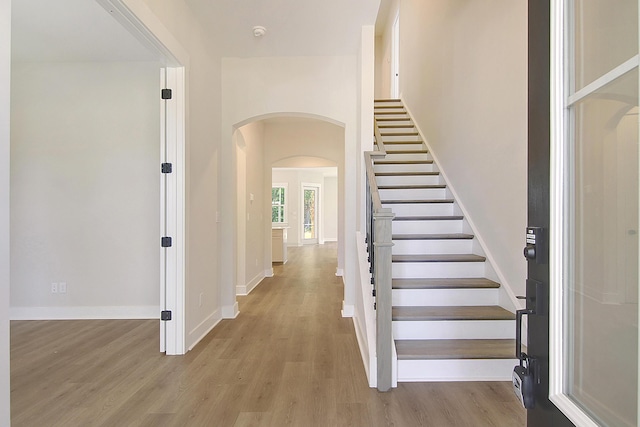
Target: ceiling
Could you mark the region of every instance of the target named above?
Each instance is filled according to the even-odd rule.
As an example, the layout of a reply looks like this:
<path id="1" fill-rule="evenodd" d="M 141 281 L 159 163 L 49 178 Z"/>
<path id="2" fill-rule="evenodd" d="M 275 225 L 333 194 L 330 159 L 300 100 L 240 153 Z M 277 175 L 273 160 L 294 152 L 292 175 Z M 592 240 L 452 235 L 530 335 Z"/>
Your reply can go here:
<path id="1" fill-rule="evenodd" d="M 217 51 L 224 57 L 307 56 L 352 55 L 358 53 L 362 24 L 374 25 L 380 0 L 184 0 L 202 23 L 209 39 L 217 45 Z M 21 0 L 12 2 L 12 57 L 14 61 L 57 61 L 61 62 L 90 61 L 145 61 L 159 59 L 133 37 L 94 0 Z M 267 34 L 260 38 L 254 37 L 252 29 L 258 25 L 266 27 Z"/>
<path id="2" fill-rule="evenodd" d="M 381 0 L 185 0 L 210 32 L 220 46 L 224 57 L 302 56 L 352 55 L 357 53 L 360 45 L 361 31 L 362 25 L 374 25 Z M 257 39 L 253 34 L 252 28 L 259 25 L 267 29 L 266 35 Z"/>

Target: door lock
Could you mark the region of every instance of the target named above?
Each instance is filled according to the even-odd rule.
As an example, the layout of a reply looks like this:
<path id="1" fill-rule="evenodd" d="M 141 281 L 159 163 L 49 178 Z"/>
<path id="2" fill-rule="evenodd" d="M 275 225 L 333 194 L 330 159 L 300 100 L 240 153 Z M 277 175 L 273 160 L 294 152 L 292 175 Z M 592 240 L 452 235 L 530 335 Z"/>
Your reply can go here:
<path id="1" fill-rule="evenodd" d="M 526 234 L 526 245 L 523 252 L 525 259 L 535 261 L 538 265 L 546 262 L 545 244 L 544 233 L 544 229 L 540 227 L 527 227 Z"/>

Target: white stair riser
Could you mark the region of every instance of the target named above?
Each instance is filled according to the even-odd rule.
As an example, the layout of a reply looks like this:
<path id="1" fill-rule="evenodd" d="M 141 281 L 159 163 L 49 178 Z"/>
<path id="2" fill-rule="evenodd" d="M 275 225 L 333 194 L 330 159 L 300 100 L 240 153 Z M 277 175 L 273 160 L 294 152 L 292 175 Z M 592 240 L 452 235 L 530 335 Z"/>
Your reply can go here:
<path id="1" fill-rule="evenodd" d="M 420 136 L 418 135 L 386 135 L 382 134 L 382 139 L 385 144 L 389 142 L 397 142 L 412 141 L 420 142 L 422 141 Z M 388 133 L 392 133 L 394 132 L 390 132 Z"/>
<path id="2" fill-rule="evenodd" d="M 444 240 L 393 240 L 392 254 L 467 254 L 472 252 L 473 241 L 470 239 L 448 239 Z"/>
<path id="3" fill-rule="evenodd" d="M 387 153 L 383 160 L 392 160 L 396 161 L 411 160 L 433 160 L 432 156 L 427 152 L 421 153 Z"/>
<path id="4" fill-rule="evenodd" d="M 431 220 L 429 221 L 392 221 L 392 232 L 395 234 L 432 234 L 455 233 L 459 233 L 463 232 L 463 220 Z"/>
<path id="5" fill-rule="evenodd" d="M 513 339 L 515 328 L 515 322 L 512 320 L 491 320 L 487 321 L 439 321 L 435 322 L 423 321 L 393 321 L 393 333 L 394 339 L 413 340 L 448 339 Z"/>
<path id="6" fill-rule="evenodd" d="M 428 163 L 426 164 L 374 164 L 374 172 L 430 172 L 434 171 L 434 165 Z"/>
<path id="7" fill-rule="evenodd" d="M 441 184 L 441 175 L 430 175 L 426 176 L 414 175 L 408 176 L 376 176 L 376 182 L 378 186 L 391 185 L 437 185 Z"/>
<path id="8" fill-rule="evenodd" d="M 447 196 L 445 188 L 429 188 L 425 189 L 383 189 L 379 190 L 381 200 L 420 200 L 443 199 Z"/>
<path id="9" fill-rule="evenodd" d="M 385 207 L 391 208 L 394 213 L 398 216 L 447 216 L 452 215 L 454 211 L 452 203 L 442 203 L 420 204 L 387 204 L 383 203 L 384 208 Z"/>
<path id="10" fill-rule="evenodd" d="M 380 117 L 377 117 L 378 121 L 378 125 L 382 124 L 385 125 L 406 125 L 410 124 L 410 127 L 414 123 L 410 120 L 384 120 L 380 121 L 379 119 L 382 118 L 387 118 L 387 117 L 379 116 Z M 391 119 L 394 117 L 388 117 Z"/>
<path id="11" fill-rule="evenodd" d="M 423 148 L 422 144 L 418 142 L 411 142 L 409 143 L 405 143 L 387 144 L 385 145 L 385 149 L 387 153 L 391 153 L 394 151 L 417 150 L 419 150 Z"/>
<path id="12" fill-rule="evenodd" d="M 392 278 L 444 278 L 457 277 L 461 278 L 484 277 L 485 271 L 485 267 L 484 262 L 397 262 L 392 262 Z"/>
<path id="13" fill-rule="evenodd" d="M 470 306 L 497 305 L 499 298 L 499 288 L 485 288 L 483 289 L 392 289 L 392 296 L 393 306 Z M 514 328 L 509 338 L 513 338 Z"/>
<path id="14" fill-rule="evenodd" d="M 374 117 L 377 119 L 383 119 L 383 122 L 388 123 L 387 119 L 407 119 L 408 117 L 406 113 L 393 111 L 395 112 L 392 114 L 380 114 Z"/>
<path id="15" fill-rule="evenodd" d="M 393 113 L 402 113 L 406 115 L 406 111 L 402 108 L 397 108 L 402 106 L 399 104 L 386 104 L 384 105 L 376 105 L 374 110 L 376 114 L 380 115 L 380 113 L 386 113 L 390 112 Z M 387 114 L 383 114 L 383 116 L 385 115 Z"/>
<path id="16" fill-rule="evenodd" d="M 441 381 L 511 381 L 513 369 L 519 362 L 515 359 L 459 359 L 457 360 L 398 360 L 398 364 L 397 373 L 399 382 L 418 382 Z"/>

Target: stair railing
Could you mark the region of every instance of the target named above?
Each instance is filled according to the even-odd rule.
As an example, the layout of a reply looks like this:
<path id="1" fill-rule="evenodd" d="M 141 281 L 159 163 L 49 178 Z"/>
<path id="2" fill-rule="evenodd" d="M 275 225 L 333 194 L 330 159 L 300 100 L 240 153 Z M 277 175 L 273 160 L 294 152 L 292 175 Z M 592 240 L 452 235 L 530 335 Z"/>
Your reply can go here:
<path id="1" fill-rule="evenodd" d="M 375 140 L 378 151 L 365 152 L 366 180 L 366 220 L 367 248 L 372 277 L 373 295 L 375 299 L 376 327 L 377 390 L 384 392 L 392 387 L 392 348 L 393 344 L 392 329 L 392 288 L 391 284 L 392 276 L 392 221 L 395 216 L 390 208 L 383 208 L 380 197 L 375 177 L 373 159 L 386 156 L 386 151 L 377 124 L 374 120 Z"/>

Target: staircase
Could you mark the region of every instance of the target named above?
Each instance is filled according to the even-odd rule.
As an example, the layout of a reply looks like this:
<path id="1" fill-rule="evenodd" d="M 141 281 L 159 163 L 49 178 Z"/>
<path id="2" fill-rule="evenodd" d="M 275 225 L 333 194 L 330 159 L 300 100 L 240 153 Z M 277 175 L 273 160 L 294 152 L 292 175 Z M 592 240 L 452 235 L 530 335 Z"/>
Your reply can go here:
<path id="1" fill-rule="evenodd" d="M 500 284 L 485 277 L 495 275 L 478 242 L 447 187 L 410 117 L 399 100 L 376 100 L 375 105 L 375 118 L 387 155 L 374 161 L 374 169 L 382 205 L 392 209 L 396 216 L 392 226 L 393 239 L 392 260 L 392 326 L 397 355 L 397 381 L 459 381 L 510 380 L 513 367 L 519 362 L 515 358 L 515 315 L 498 305 Z"/>

